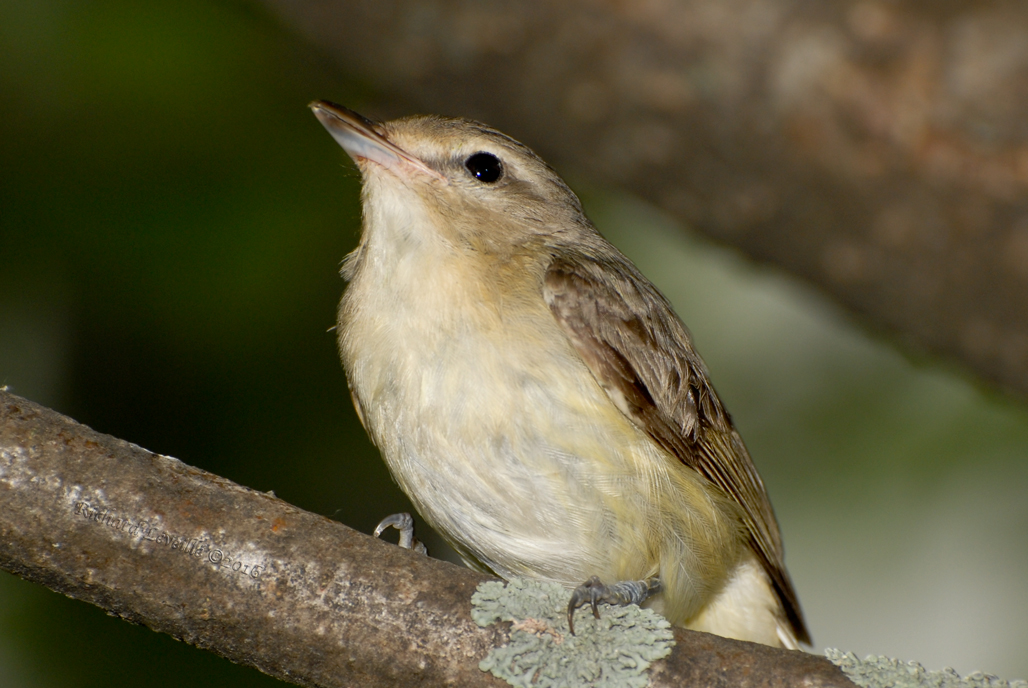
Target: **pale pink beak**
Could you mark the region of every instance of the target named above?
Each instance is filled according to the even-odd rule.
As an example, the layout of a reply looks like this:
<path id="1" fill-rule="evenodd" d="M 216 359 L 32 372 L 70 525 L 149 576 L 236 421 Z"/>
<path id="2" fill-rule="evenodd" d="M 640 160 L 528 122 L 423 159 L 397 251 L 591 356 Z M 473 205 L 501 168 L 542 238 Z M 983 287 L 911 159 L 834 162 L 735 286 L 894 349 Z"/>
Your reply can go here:
<path id="1" fill-rule="evenodd" d="M 308 105 L 325 128 L 354 161 L 358 162 L 362 159 L 371 161 L 388 168 L 395 169 L 399 166 L 406 164 L 438 180 L 446 182 L 446 177 L 391 142 L 381 133 L 378 125 L 359 114 L 345 107 L 323 100 L 317 100 Z"/>

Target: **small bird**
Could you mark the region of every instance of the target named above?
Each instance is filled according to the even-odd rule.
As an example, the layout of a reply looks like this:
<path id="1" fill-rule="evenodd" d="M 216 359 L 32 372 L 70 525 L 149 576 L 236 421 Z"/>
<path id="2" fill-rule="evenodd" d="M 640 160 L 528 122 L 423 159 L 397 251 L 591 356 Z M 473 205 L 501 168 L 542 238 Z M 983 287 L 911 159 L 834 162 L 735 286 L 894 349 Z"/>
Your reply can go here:
<path id="1" fill-rule="evenodd" d="M 471 567 L 509 579 L 517 576 L 560 582 L 570 590 L 569 623 L 576 608 L 601 602 L 649 604 L 678 626 L 793 649 L 811 641 L 785 564 L 779 530 L 766 490 L 683 325 L 664 296 L 587 219 L 579 200 L 554 170 L 525 145 L 477 121 L 418 115 L 378 124 L 327 100 L 310 104 L 315 116 L 358 165 L 362 178 L 363 229 L 359 246 L 343 261 L 342 274 L 348 282 L 338 313 L 339 348 L 355 408 L 395 479 L 418 510 Z"/>

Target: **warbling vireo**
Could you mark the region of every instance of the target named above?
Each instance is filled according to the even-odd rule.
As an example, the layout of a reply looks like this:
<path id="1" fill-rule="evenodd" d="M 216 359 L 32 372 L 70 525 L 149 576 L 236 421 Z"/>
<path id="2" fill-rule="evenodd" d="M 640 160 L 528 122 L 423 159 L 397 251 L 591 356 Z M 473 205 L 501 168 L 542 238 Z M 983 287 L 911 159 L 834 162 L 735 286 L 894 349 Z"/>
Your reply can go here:
<path id="1" fill-rule="evenodd" d="M 685 329 L 666 299 L 585 217 L 579 199 L 547 164 L 522 144 L 492 128 L 469 120 L 420 115 L 379 124 L 334 104 L 319 100 L 310 106 L 326 129 L 356 162 L 363 179 L 363 232 L 358 248 L 345 259 L 341 273 L 350 282 L 338 310 L 339 345 L 352 396 L 362 422 L 396 480 L 425 519 L 451 544 L 468 565 L 506 578 L 524 576 L 560 582 L 574 591 L 568 610 L 600 601 L 650 603 L 673 623 L 734 638 L 793 648 L 810 639 L 783 558 L 780 534 L 765 488 Z"/>

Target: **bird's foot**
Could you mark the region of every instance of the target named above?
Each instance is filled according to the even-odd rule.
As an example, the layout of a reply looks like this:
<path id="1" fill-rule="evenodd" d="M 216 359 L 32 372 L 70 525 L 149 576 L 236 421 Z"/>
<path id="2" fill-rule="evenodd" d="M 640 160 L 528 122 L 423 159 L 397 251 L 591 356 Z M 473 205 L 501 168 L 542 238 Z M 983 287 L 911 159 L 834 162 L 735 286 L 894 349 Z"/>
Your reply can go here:
<path id="1" fill-rule="evenodd" d="M 591 608 L 595 618 L 600 618 L 597 604 L 601 603 L 623 606 L 631 604 L 640 604 L 650 597 L 660 592 L 662 588 L 659 577 L 654 576 L 645 580 L 629 581 L 620 581 L 607 586 L 595 575 L 586 582 L 576 588 L 572 593 L 568 606 L 568 620 L 570 633 L 574 635 L 573 617 L 575 610 L 588 604 Z"/>
<path id="2" fill-rule="evenodd" d="M 398 544 L 401 548 L 413 550 L 418 553 L 427 555 L 427 549 L 425 545 L 414 537 L 414 520 L 409 513 L 404 512 L 390 515 L 381 521 L 376 527 L 374 531 L 374 537 L 380 537 L 382 532 L 391 526 L 400 532 Z"/>

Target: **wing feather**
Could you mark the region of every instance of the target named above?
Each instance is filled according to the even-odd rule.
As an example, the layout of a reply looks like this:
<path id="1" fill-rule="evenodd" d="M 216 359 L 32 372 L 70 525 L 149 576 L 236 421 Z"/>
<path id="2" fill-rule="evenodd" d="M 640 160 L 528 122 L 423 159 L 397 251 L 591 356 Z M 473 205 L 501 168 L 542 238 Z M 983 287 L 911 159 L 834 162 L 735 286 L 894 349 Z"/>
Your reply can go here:
<path id="1" fill-rule="evenodd" d="M 765 567 L 797 638 L 809 643 L 809 637 L 794 589 L 784 565 L 781 537 L 767 493 L 742 440 L 712 386 L 705 365 L 692 346 L 689 334 L 663 295 L 623 256 L 591 256 L 580 253 L 557 254 L 544 276 L 544 295 L 552 312 L 595 377 L 621 411 L 667 451 L 712 482 L 739 504 L 751 538 L 751 545 Z"/>

